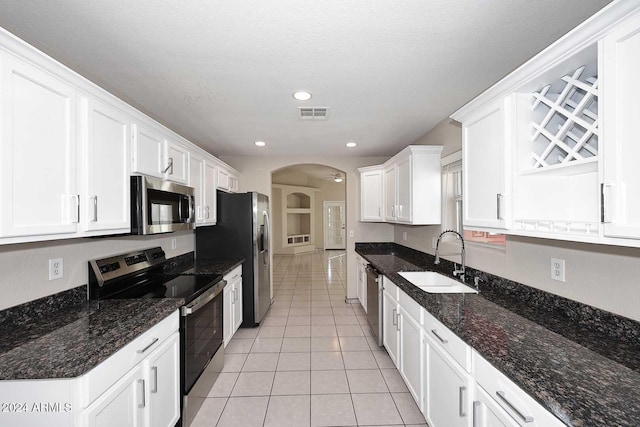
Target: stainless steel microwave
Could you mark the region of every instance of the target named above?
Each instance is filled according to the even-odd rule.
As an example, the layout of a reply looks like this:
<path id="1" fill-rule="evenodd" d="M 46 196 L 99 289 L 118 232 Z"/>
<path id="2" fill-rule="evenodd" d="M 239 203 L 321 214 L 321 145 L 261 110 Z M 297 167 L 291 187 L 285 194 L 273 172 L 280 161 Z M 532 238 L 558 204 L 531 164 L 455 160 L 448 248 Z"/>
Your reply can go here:
<path id="1" fill-rule="evenodd" d="M 193 229 L 195 224 L 194 203 L 194 192 L 193 188 L 146 176 L 131 176 L 131 234 L 146 235 Z"/>

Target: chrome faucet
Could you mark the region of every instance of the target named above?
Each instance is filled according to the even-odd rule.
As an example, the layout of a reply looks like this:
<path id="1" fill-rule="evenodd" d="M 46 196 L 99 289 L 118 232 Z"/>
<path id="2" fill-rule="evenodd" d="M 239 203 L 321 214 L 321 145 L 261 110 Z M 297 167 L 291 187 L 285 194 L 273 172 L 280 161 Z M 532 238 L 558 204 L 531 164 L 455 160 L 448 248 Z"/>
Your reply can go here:
<path id="1" fill-rule="evenodd" d="M 459 270 L 454 262 L 454 267 L 453 276 L 459 276 L 461 281 L 465 283 L 465 247 L 464 240 L 462 235 L 456 231 L 452 230 L 444 230 L 439 236 L 437 240 L 435 251 L 435 264 L 440 264 L 439 250 L 439 246 L 441 239 L 445 234 L 450 233 L 457 235 L 461 243 L 461 251 L 460 255 L 461 259 L 461 266 Z"/>

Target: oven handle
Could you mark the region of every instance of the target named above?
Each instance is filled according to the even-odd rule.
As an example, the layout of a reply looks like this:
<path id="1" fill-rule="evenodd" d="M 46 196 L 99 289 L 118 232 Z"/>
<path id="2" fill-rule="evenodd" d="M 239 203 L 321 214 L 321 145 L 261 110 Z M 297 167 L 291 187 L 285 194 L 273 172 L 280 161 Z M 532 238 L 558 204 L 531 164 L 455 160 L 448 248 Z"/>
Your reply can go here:
<path id="1" fill-rule="evenodd" d="M 185 317 L 194 313 L 203 307 L 217 296 L 222 292 L 227 283 L 224 279 L 220 282 L 222 286 L 215 285 L 210 289 L 189 304 L 181 308 L 181 315 Z"/>

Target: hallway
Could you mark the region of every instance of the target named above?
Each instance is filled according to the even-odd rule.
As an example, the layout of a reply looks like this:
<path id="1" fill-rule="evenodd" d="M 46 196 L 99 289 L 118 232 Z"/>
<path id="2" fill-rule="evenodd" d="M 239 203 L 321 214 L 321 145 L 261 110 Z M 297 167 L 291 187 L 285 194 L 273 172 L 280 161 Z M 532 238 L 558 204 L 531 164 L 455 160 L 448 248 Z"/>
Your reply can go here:
<path id="1" fill-rule="evenodd" d="M 348 426 L 390 425 L 426 426 L 425 421 L 389 357 L 370 336 L 365 313 L 359 304 L 346 304 L 346 257 L 343 251 L 319 251 L 309 254 L 274 256 L 273 277 L 274 302 L 259 328 L 240 328 L 225 350 L 225 367 L 193 423 L 194 427 L 241 427 Z"/>

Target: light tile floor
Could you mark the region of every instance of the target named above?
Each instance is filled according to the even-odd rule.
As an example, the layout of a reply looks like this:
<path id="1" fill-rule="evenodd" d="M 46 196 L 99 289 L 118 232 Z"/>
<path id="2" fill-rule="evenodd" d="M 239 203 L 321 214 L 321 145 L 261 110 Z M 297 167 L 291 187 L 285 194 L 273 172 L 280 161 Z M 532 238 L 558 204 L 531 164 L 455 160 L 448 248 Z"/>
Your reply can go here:
<path id="1" fill-rule="evenodd" d="M 370 336 L 365 313 L 359 304 L 345 304 L 346 262 L 343 251 L 319 251 L 314 253 L 289 256 L 274 256 L 274 302 L 259 328 L 240 328 L 225 350 L 225 366 L 192 424 L 193 427 L 231 426 L 236 427 L 357 426 L 426 426 L 424 419 L 388 355 Z"/>

